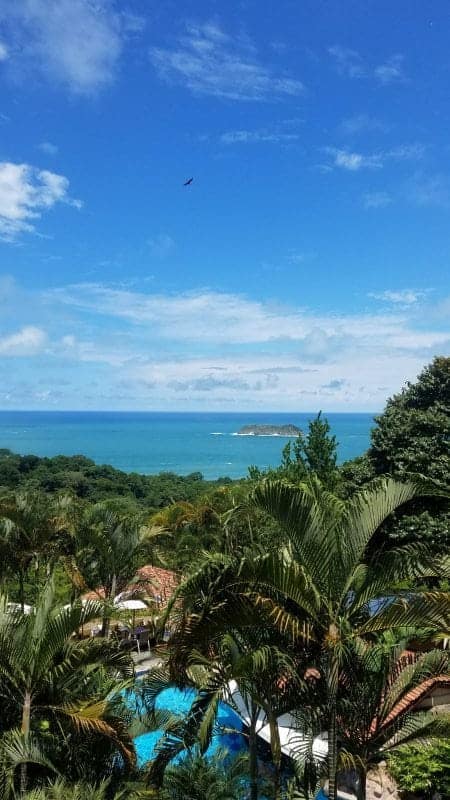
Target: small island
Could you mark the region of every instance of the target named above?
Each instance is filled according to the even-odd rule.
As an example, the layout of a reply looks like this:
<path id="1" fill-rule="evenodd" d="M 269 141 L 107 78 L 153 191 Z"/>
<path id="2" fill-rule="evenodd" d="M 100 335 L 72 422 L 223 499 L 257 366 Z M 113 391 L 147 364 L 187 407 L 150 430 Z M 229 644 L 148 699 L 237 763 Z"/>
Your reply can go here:
<path id="1" fill-rule="evenodd" d="M 301 432 L 299 428 L 292 424 L 281 425 L 263 424 L 256 424 L 252 425 L 245 425 L 238 430 L 238 435 L 247 436 L 274 436 L 297 437 Z"/>

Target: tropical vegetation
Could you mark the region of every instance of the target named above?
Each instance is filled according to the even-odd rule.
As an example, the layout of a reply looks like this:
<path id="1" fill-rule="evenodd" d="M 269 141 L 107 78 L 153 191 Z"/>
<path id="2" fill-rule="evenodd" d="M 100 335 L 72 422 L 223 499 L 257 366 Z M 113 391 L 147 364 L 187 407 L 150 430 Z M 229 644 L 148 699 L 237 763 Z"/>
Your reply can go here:
<path id="1" fill-rule="evenodd" d="M 438 358 L 388 403 L 385 412 L 377 418 L 368 453 L 339 467 L 336 441 L 324 416 L 313 418 L 307 431 L 283 450 L 280 465 L 264 471 L 251 467 L 243 480 L 207 482 L 197 473 L 189 477 L 128 475 L 80 457 L 47 459 L 0 452 L 0 796 L 6 800 L 72 800 L 152 797 L 160 800 L 309 797 L 316 793 L 320 779 L 328 778 L 330 800 L 343 782 L 364 799 L 367 773 L 385 759 L 402 792 L 449 794 L 448 749 L 449 718 L 433 709 L 418 711 L 410 699 L 425 682 L 450 678 L 449 653 L 443 646 L 450 636 L 449 476 L 450 472 L 450 359 Z M 171 629 L 170 647 L 159 650 L 160 663 L 136 684 L 134 657 L 111 633 L 111 620 L 118 614 L 114 598 L 139 587 L 139 568 L 146 564 L 175 571 L 179 585 L 158 624 Z M 213 737 L 230 733 L 218 721 L 219 704 L 225 700 L 244 721 L 245 756 L 205 755 Z M 196 698 L 188 714 L 181 718 L 161 711 L 157 700 L 164 688 L 193 688 Z M 152 763 L 139 769 L 133 737 L 161 727 L 164 731 Z M 287 718 L 296 732 L 287 749 L 278 722 Z M 141 705 L 138 715 L 126 700 L 128 688 L 138 689 Z M 101 623 L 101 636 L 85 636 L 94 621 Z M 327 740 L 329 753 L 318 756 L 317 742 Z M 264 727 L 267 744 L 263 755 L 260 734 Z"/>

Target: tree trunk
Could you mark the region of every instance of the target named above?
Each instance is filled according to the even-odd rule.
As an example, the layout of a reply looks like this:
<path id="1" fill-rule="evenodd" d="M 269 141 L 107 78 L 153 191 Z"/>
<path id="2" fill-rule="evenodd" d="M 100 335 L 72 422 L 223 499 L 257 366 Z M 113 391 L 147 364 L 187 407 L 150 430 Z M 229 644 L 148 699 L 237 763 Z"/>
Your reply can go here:
<path id="1" fill-rule="evenodd" d="M 27 690 L 25 693 L 22 712 L 22 718 L 21 731 L 25 739 L 28 738 L 30 730 L 31 708 L 31 693 Z M 23 762 L 21 766 L 20 783 L 20 787 L 21 795 L 25 793 L 27 785 L 27 764 Z"/>
<path id="2" fill-rule="evenodd" d="M 257 714 L 253 708 L 250 715 L 249 742 L 249 763 L 250 785 L 250 800 L 258 800 L 258 775 L 257 752 L 257 739 L 256 732 Z"/>
<path id="3" fill-rule="evenodd" d="M 19 600 L 21 608 L 22 613 L 24 613 L 25 599 L 24 580 L 24 576 L 22 568 L 21 570 L 20 568 L 18 577 L 19 581 Z"/>
<path id="4" fill-rule="evenodd" d="M 366 800 L 366 787 L 367 771 L 363 765 L 360 765 L 358 769 L 358 783 L 359 781 L 358 790 L 358 800 Z"/>
<path id="5" fill-rule="evenodd" d="M 102 624 L 102 629 L 101 633 L 104 638 L 109 638 L 110 634 L 110 610 L 106 608 L 105 604 L 104 609 Z M 105 602 L 114 600 L 117 588 L 117 578 L 115 573 L 112 578 L 111 587 L 107 597 L 105 592 Z"/>
<path id="6" fill-rule="evenodd" d="M 339 640 L 339 633 L 336 625 L 332 622 L 329 627 L 329 637 L 331 646 L 328 658 L 327 683 L 329 711 L 328 742 L 329 790 L 329 800 L 336 800 L 337 796 L 337 768 L 338 754 L 337 731 L 337 700 L 339 680 L 339 668 L 340 666 L 339 657 L 336 653 L 335 645 Z"/>
<path id="7" fill-rule="evenodd" d="M 328 738 L 328 755 L 329 777 L 329 800 L 336 800 L 337 794 L 337 740 L 336 717 L 336 710 L 335 701 L 333 701 L 330 709 Z"/>
<path id="8" fill-rule="evenodd" d="M 279 730 L 276 716 L 272 712 L 272 710 L 267 710 L 267 715 L 270 727 L 271 743 L 272 759 L 274 768 L 273 777 L 273 782 L 274 796 L 275 800 L 279 800 L 281 796 L 280 771 L 281 765 L 281 746 L 279 734 Z"/>

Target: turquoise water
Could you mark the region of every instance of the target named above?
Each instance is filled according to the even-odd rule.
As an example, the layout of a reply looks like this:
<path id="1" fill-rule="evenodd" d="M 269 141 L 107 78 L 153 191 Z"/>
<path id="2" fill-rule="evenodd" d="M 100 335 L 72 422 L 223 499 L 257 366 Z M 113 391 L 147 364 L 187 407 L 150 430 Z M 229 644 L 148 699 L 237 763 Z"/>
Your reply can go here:
<path id="1" fill-rule="evenodd" d="M 29 453 L 44 456 L 84 454 L 99 464 L 109 464 L 124 471 L 148 474 L 169 471 L 185 474 L 200 471 L 208 480 L 227 475 L 235 479 L 246 475 L 248 466 L 252 464 L 262 468 L 279 464 L 282 449 L 288 439 L 281 437 L 255 437 L 234 435 L 242 426 L 248 424 L 295 424 L 305 432 L 309 421 L 316 413 L 289 414 L 283 413 L 204 413 L 120 412 L 46 412 L 2 411 L 0 415 L 0 448 L 8 448 L 21 454 Z M 339 444 L 338 451 L 340 462 L 352 458 L 364 452 L 368 447 L 373 415 L 366 413 L 329 413 L 327 417 Z"/>
<path id="2" fill-rule="evenodd" d="M 157 709 L 164 709 L 181 716 L 186 717 L 196 696 L 195 691 L 189 689 L 182 691 L 173 687 L 164 690 L 158 696 L 155 704 Z M 206 757 L 211 757 L 220 749 L 225 749 L 230 756 L 234 756 L 246 750 L 246 739 L 237 732 L 218 734 L 213 737 L 211 743 L 206 752 Z M 163 730 L 159 729 L 136 737 L 134 741 L 139 768 L 143 766 L 155 757 L 157 745 L 163 734 Z M 220 702 L 216 723 L 221 727 L 238 731 L 242 731 L 242 722 L 236 713 L 227 704 Z M 138 704 L 135 696 L 132 694 L 127 696 L 127 701 L 132 706 Z M 184 757 L 182 752 L 175 761 Z"/>

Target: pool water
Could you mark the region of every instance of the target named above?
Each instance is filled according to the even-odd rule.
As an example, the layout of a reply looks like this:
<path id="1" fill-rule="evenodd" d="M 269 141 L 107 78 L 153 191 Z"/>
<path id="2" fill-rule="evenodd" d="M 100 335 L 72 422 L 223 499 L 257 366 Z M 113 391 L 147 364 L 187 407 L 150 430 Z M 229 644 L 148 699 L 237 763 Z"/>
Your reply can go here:
<path id="1" fill-rule="evenodd" d="M 233 757 L 247 750 L 246 739 L 241 734 L 243 724 L 239 716 L 226 703 L 220 702 L 217 717 L 217 725 L 224 728 L 231 729 L 237 733 L 223 733 L 214 735 L 205 755 L 210 758 L 220 749 L 225 750 Z M 164 690 L 158 695 L 155 705 L 157 710 L 166 710 L 183 717 L 187 716 L 197 695 L 195 691 L 191 689 L 181 690 L 173 686 Z M 137 756 L 138 766 L 142 767 L 156 756 L 157 746 L 164 733 L 162 728 L 137 736 L 134 741 Z M 139 709 L 139 699 L 132 693 L 127 695 L 127 703 Z M 174 761 L 181 760 L 187 753 L 180 753 Z"/>

